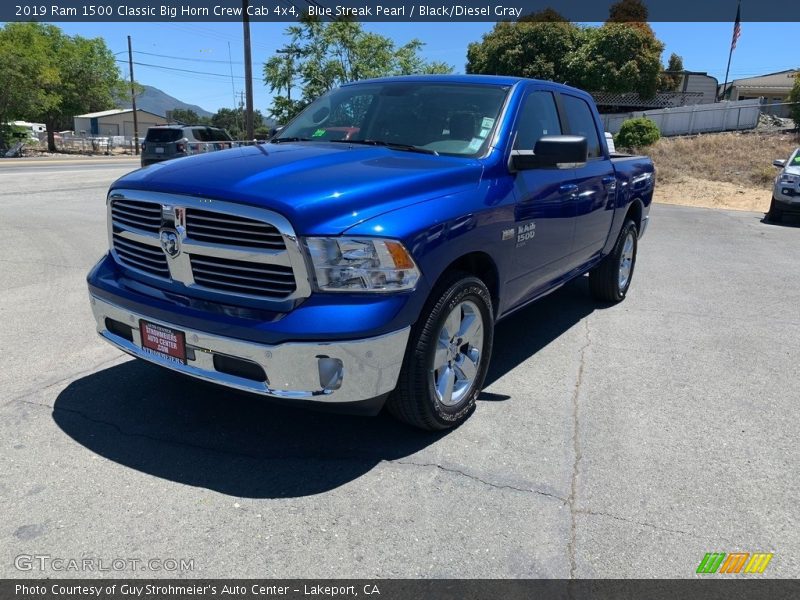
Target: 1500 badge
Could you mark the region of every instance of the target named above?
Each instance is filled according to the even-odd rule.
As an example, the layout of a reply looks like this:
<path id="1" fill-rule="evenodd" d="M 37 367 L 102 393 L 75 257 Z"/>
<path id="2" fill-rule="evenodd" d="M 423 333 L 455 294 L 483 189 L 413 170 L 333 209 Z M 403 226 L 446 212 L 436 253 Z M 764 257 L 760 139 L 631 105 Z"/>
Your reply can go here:
<path id="1" fill-rule="evenodd" d="M 517 229 L 516 246 L 518 248 L 525 245 L 527 241 L 534 238 L 536 233 L 536 222 L 531 222 L 524 225 L 520 225 Z"/>

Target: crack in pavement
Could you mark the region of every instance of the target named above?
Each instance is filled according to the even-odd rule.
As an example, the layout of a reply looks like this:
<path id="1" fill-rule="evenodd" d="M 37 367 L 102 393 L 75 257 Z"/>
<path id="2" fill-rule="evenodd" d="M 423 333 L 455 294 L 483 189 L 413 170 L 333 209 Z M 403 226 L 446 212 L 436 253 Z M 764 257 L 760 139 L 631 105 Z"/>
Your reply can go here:
<path id="1" fill-rule="evenodd" d="M 567 499 L 558 495 L 531 488 L 523 488 L 505 484 L 496 484 L 464 471 L 451 467 L 446 467 L 437 463 L 420 463 L 412 461 L 393 460 L 389 461 L 387 460 L 388 463 L 414 466 L 425 468 L 435 468 L 450 474 L 462 476 L 495 489 L 506 489 L 526 493 L 530 493 L 546 497 L 557 500 L 563 504 L 567 504 Z"/>
<path id="2" fill-rule="evenodd" d="M 577 482 L 582 452 L 579 435 L 579 396 L 584 374 L 586 354 L 591 343 L 588 317 L 584 319 L 586 340 L 580 351 L 579 367 L 572 397 L 572 415 L 573 433 L 572 442 L 574 457 L 571 480 L 570 491 L 567 501 L 570 512 L 570 534 L 567 549 L 569 560 L 569 579 L 575 579 L 577 572 L 576 545 L 577 531 Z"/>
<path id="3" fill-rule="evenodd" d="M 677 529 L 673 529 L 647 522 L 639 521 L 600 511 L 594 511 L 587 509 L 577 509 L 575 513 L 584 515 L 606 517 L 623 522 L 653 529 L 653 530 L 684 535 L 691 537 L 691 538 L 707 542 L 712 536 L 706 537 L 698 536 L 691 532 Z M 722 541 L 733 545 L 737 545 L 741 542 L 722 539 L 717 536 L 713 536 L 714 543 Z"/>

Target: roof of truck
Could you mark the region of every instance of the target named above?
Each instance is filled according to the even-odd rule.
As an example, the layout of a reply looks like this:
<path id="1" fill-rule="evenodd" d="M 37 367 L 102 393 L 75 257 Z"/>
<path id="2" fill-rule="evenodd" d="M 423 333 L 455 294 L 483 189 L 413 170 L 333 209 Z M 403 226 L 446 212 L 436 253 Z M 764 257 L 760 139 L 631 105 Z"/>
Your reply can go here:
<path id="1" fill-rule="evenodd" d="M 450 83 L 471 83 L 495 85 L 512 85 L 521 81 L 531 81 L 533 80 L 517 77 L 489 75 L 458 75 L 433 74 L 429 75 L 412 75 L 384 77 L 350 82 L 343 85 L 350 85 L 366 83 L 402 81 L 416 82 L 420 81 Z"/>

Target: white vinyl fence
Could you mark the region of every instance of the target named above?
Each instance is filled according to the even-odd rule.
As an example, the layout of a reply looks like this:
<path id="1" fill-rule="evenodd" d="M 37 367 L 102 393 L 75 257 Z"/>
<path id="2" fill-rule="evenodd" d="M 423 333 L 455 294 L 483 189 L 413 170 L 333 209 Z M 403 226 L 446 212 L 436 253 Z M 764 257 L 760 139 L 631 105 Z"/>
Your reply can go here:
<path id="1" fill-rule="evenodd" d="M 754 129 L 758 124 L 761 111 L 761 103 L 759 99 L 732 101 L 635 112 L 620 114 L 609 114 L 601 115 L 606 131 L 616 134 L 625 120 L 644 116 L 652 120 L 658 125 L 662 136 L 688 135 L 697 133 L 730 131 Z"/>

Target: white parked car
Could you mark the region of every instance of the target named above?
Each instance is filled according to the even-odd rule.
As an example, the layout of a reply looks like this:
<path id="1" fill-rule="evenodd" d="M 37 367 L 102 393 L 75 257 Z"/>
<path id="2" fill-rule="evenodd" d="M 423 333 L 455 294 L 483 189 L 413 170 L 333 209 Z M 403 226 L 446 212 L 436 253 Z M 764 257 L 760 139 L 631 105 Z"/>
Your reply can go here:
<path id="1" fill-rule="evenodd" d="M 782 169 L 775 180 L 772 199 L 767 217 L 770 221 L 780 222 L 786 212 L 800 213 L 800 148 L 797 148 L 787 160 L 774 160 L 773 165 Z"/>

